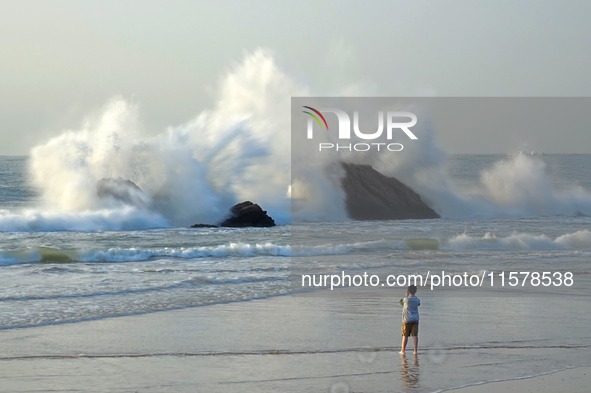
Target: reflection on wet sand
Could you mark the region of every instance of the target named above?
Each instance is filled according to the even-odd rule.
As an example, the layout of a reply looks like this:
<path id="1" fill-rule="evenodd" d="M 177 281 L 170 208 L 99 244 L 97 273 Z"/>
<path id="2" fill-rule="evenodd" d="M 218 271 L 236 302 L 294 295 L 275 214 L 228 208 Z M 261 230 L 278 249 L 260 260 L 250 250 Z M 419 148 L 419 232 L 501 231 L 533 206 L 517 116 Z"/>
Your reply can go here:
<path id="1" fill-rule="evenodd" d="M 401 377 L 403 389 L 404 392 L 414 392 L 419 391 L 420 386 L 419 381 L 420 372 L 419 365 L 419 359 L 418 355 L 407 356 L 412 359 L 408 359 L 406 355 L 401 355 Z"/>

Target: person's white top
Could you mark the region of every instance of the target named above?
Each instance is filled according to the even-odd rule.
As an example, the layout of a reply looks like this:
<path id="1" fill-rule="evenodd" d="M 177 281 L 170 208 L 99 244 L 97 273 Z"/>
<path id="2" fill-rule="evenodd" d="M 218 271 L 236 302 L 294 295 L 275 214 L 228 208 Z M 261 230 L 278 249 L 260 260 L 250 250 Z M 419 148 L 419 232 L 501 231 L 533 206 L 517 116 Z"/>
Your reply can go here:
<path id="1" fill-rule="evenodd" d="M 419 314 L 418 307 L 420 304 L 420 299 L 415 296 L 411 297 L 406 297 L 402 299 L 403 310 L 402 315 L 402 322 L 415 322 L 419 321 Z"/>

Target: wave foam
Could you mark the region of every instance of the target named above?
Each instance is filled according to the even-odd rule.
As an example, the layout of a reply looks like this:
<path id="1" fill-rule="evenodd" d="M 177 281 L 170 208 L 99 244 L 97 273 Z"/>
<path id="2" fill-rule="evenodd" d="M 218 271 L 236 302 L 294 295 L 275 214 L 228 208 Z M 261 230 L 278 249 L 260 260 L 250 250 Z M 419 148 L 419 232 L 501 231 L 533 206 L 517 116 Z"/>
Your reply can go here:
<path id="1" fill-rule="evenodd" d="M 487 218 L 508 217 L 573 216 L 591 216 L 591 192 L 574 184 L 559 189 L 552 183 L 543 158 L 521 152 L 510 157 L 499 161 L 480 173 L 480 180 L 468 188 L 455 185 L 445 168 L 445 161 L 436 166 L 422 165 L 412 175 L 403 177 L 442 217 L 483 217 Z"/>
<path id="2" fill-rule="evenodd" d="M 514 233 L 506 237 L 498 237 L 491 233 L 487 233 L 481 237 L 475 237 L 464 234 L 459 235 L 447 240 L 442 248 L 458 251 L 471 250 L 534 250 L 539 251 L 552 250 L 575 249 L 587 250 L 591 248 L 591 232 L 588 230 L 584 230 L 563 235 L 553 239 L 545 235 L 535 235 L 524 233 Z"/>
<path id="3" fill-rule="evenodd" d="M 157 213 L 127 206 L 115 209 L 105 209 L 76 212 L 25 210 L 18 214 L 13 213 L 6 210 L 0 210 L 0 231 L 7 232 L 66 231 L 87 231 L 110 230 L 129 230 L 170 227 L 169 222 Z"/>
<path id="4" fill-rule="evenodd" d="M 306 257 L 340 255 L 363 253 L 367 250 L 380 251 L 420 251 L 425 250 L 456 251 L 519 251 L 523 250 L 538 251 L 561 250 L 591 250 L 591 230 L 583 230 L 558 236 L 554 239 L 544 234 L 538 235 L 517 232 L 505 237 L 498 237 L 490 232 L 480 237 L 472 236 L 465 233 L 446 239 L 419 238 L 402 240 L 383 240 L 343 244 L 327 244 L 308 246 L 269 243 L 247 243 L 235 242 L 210 246 L 150 249 L 128 248 L 112 248 L 104 250 L 63 250 L 41 247 L 33 249 L 5 251 L 0 250 L 0 265 L 43 262 L 48 263 L 82 262 L 91 263 L 107 263 L 140 262 L 166 258 L 193 260 L 209 258 L 253 257 L 262 256 L 285 257 Z"/>
<path id="5" fill-rule="evenodd" d="M 229 244 L 205 247 L 173 248 L 167 248 L 151 250 L 143 250 L 134 248 L 124 249 L 111 249 L 104 251 L 93 251 L 83 252 L 79 257 L 82 262 L 117 262 L 142 261 L 159 258 L 175 258 L 186 259 L 209 258 L 220 258 L 237 256 L 240 257 L 252 257 L 261 255 L 266 256 L 291 256 L 291 248 L 289 245 L 283 246 L 270 243 L 259 244 L 239 243 L 229 243 Z"/>
<path id="6" fill-rule="evenodd" d="M 96 183 L 103 178 L 120 178 L 132 180 L 150 197 L 150 208 L 176 226 L 187 226 L 194 223 L 217 223 L 226 215 L 230 206 L 243 200 L 252 200 L 264 207 L 278 223 L 289 221 L 290 202 L 287 192 L 290 181 L 290 164 L 289 125 L 290 96 L 306 93 L 281 71 L 267 52 L 259 50 L 246 56 L 243 63 L 235 67 L 220 83 L 218 103 L 212 110 L 204 111 L 188 122 L 155 136 L 144 134 L 139 126 L 137 106 L 117 97 L 108 103 L 99 114 L 88 118 L 79 129 L 67 131 L 32 150 L 30 164 L 31 181 L 40 192 L 45 204 L 59 211 L 78 213 L 118 207 L 122 202 L 107 198 L 99 198 L 96 194 Z"/>
<path id="7" fill-rule="evenodd" d="M 307 219 L 346 220 L 344 193 L 340 186 L 343 172 L 337 164 L 343 161 L 371 165 L 386 176 L 396 177 L 417 191 L 430 206 L 443 217 L 499 217 L 565 215 L 591 215 L 591 191 L 575 186 L 559 190 L 550 182 L 543 159 L 521 153 L 495 164 L 481 173 L 480 180 L 469 190 L 456 186 L 446 170 L 447 156 L 436 142 L 435 131 L 428 125 L 419 130 L 421 143 L 409 145 L 404 154 L 332 155 L 317 159 L 292 150 L 290 144 L 290 96 L 311 96 L 309 88 L 298 83 L 278 67 L 273 57 L 266 50 L 258 50 L 247 56 L 224 77 L 218 87 L 217 105 L 184 124 L 170 128 L 158 135 L 146 135 L 139 126 L 137 106 L 117 97 L 108 103 L 99 114 L 88 118 L 78 129 L 68 130 L 31 150 L 30 180 L 40 192 L 45 205 L 56 211 L 72 213 L 61 217 L 50 212 L 20 217 L 0 217 L 0 230 L 38 227 L 46 230 L 130 228 L 161 226 L 164 220 L 175 226 L 187 226 L 194 223 L 215 223 L 220 221 L 234 203 L 250 199 L 258 203 L 280 224 L 291 221 L 291 162 L 301 161 L 307 165 L 301 179 L 294 179 L 294 190 L 309 191 L 309 210 L 302 215 Z M 122 202 L 96 196 L 96 184 L 101 178 L 119 178 L 130 179 L 149 195 L 149 209 L 143 210 L 124 224 L 116 214 L 106 214 L 104 209 L 119 209 Z"/>

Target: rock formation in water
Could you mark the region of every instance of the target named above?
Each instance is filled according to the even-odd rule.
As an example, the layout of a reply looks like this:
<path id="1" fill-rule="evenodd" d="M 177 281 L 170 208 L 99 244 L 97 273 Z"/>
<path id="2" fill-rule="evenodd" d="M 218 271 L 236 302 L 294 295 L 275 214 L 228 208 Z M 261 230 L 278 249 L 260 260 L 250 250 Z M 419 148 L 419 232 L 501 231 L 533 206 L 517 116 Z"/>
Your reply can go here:
<path id="1" fill-rule="evenodd" d="M 233 206 L 230 210 L 230 215 L 218 225 L 204 224 L 195 224 L 191 225 L 191 228 L 205 228 L 228 227 L 271 227 L 276 225 L 273 219 L 257 204 L 248 201 L 244 201 Z"/>
<path id="2" fill-rule="evenodd" d="M 418 194 L 395 178 L 386 177 L 368 165 L 348 164 L 343 164 L 345 175 L 342 180 L 342 186 L 346 196 L 346 205 L 348 216 L 353 219 L 360 220 L 421 219 L 439 218 L 438 214 L 425 203 Z M 132 181 L 119 178 L 105 178 L 97 182 L 97 195 L 101 198 L 111 198 L 136 207 L 148 207 L 151 199 Z M 273 219 L 259 205 L 249 201 L 244 201 L 231 207 L 229 216 L 218 225 L 222 227 L 271 227 L 276 225 Z M 193 224 L 191 228 L 211 228 L 217 225 L 205 224 Z"/>
<path id="3" fill-rule="evenodd" d="M 273 219 L 257 204 L 248 201 L 244 201 L 233 206 L 230 210 L 230 216 L 219 224 L 222 227 L 271 227 L 276 225 Z"/>
<path id="4" fill-rule="evenodd" d="M 209 224 L 205 224 L 202 223 L 198 224 L 193 224 L 189 227 L 192 228 L 218 228 L 218 225 Z"/>
<path id="5" fill-rule="evenodd" d="M 386 177 L 368 165 L 348 164 L 343 164 L 346 173 L 342 181 L 342 186 L 346 196 L 346 206 L 349 218 L 360 220 L 418 219 L 426 219 L 439 218 L 438 214 L 427 205 L 416 192 L 395 178 Z"/>
<path id="6" fill-rule="evenodd" d="M 144 208 L 150 204 L 150 199 L 134 182 L 120 178 L 103 178 L 97 182 L 97 196 L 100 198 L 105 198 L 109 197 L 122 202 L 128 205 Z"/>

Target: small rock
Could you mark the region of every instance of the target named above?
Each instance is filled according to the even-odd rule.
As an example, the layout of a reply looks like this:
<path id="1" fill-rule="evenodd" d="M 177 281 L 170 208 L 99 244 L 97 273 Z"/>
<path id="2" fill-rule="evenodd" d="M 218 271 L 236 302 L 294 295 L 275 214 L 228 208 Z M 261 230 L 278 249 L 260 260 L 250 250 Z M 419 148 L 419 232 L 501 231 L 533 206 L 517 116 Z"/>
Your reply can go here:
<path id="1" fill-rule="evenodd" d="M 194 228 L 218 228 L 218 226 L 216 225 L 208 224 L 204 224 L 200 223 L 202 224 L 194 224 L 189 227 Z"/>
<path id="2" fill-rule="evenodd" d="M 248 201 L 244 201 L 233 206 L 230 210 L 231 215 L 219 224 L 221 227 L 271 227 L 276 225 L 273 219 L 257 204 Z"/>

